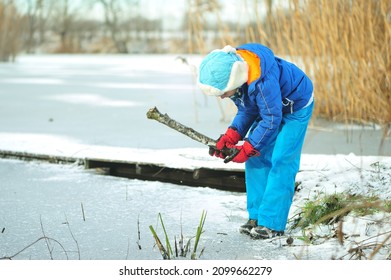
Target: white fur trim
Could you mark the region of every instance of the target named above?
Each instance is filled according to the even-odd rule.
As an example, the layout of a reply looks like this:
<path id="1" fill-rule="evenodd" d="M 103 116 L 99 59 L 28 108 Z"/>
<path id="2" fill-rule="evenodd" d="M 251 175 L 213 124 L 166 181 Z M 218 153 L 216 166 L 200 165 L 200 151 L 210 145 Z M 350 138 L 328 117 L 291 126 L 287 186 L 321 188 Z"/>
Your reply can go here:
<path id="1" fill-rule="evenodd" d="M 204 94 L 212 96 L 220 96 L 224 94 L 224 93 L 235 89 L 240 87 L 245 83 L 247 82 L 248 78 L 248 66 L 246 62 L 242 61 L 236 61 L 232 66 L 229 80 L 228 81 L 227 85 L 223 90 L 219 90 L 219 89 L 209 85 L 201 83 L 202 82 L 198 81 L 198 86 Z"/>
<path id="2" fill-rule="evenodd" d="M 232 66 L 230 77 L 226 87 L 222 92 L 226 92 L 237 88 L 243 85 L 248 79 L 248 66 L 246 62 L 242 61 L 236 61 Z"/>
<path id="3" fill-rule="evenodd" d="M 224 92 L 216 88 L 209 85 L 203 84 L 199 82 L 198 85 L 198 86 L 203 93 L 210 96 L 220 96 L 224 94 Z"/>

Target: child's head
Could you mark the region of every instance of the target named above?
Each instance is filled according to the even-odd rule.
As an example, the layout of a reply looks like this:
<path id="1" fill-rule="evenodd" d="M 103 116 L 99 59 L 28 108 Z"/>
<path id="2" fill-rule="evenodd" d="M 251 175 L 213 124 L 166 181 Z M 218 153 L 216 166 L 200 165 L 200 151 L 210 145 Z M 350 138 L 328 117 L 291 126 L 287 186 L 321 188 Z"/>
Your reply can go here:
<path id="1" fill-rule="evenodd" d="M 215 50 L 208 54 L 201 63 L 199 68 L 198 85 L 205 94 L 215 96 L 221 96 L 226 92 L 231 91 L 242 86 L 248 79 L 248 64 L 236 53 L 236 49 L 228 45 L 221 49 Z"/>

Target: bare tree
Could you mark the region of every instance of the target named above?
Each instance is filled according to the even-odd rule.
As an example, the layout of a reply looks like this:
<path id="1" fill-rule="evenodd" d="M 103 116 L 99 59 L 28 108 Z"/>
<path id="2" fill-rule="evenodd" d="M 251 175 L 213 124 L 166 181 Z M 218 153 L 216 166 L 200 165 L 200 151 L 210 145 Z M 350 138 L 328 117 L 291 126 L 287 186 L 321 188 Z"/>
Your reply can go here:
<path id="1" fill-rule="evenodd" d="M 38 47 L 45 43 L 45 36 L 47 29 L 47 23 L 50 16 L 52 12 L 53 1 L 43 0 L 29 0 L 26 2 L 27 6 L 27 10 L 25 16 L 25 27 L 24 27 L 26 35 L 24 43 L 24 48 L 27 53 L 31 53 L 35 51 L 37 47 Z"/>
<path id="2" fill-rule="evenodd" d="M 59 52 L 71 52 L 73 49 L 72 43 L 72 39 L 70 36 L 70 30 L 71 26 L 74 16 L 70 11 L 69 0 L 61 0 L 56 3 L 55 10 L 55 15 L 56 23 L 54 28 L 60 36 L 60 45 Z"/>
<path id="3" fill-rule="evenodd" d="M 54 33 L 59 39 L 59 47 L 54 51 L 64 53 L 69 53 L 82 52 L 81 45 L 81 41 L 84 37 L 86 30 L 91 33 L 94 29 L 95 31 L 94 21 L 85 17 L 86 11 L 90 4 L 90 2 L 84 1 L 81 4 L 74 1 L 66 0 L 53 1 L 52 11 L 50 19 L 50 27 L 48 31 Z M 85 18 L 81 18 L 83 14 Z"/>
<path id="4" fill-rule="evenodd" d="M 118 53 L 129 53 L 128 44 L 130 37 L 131 26 L 130 23 L 131 23 L 130 19 L 137 17 L 137 11 L 133 11 L 139 7 L 139 0 L 128 1 L 116 0 L 97 0 L 102 6 L 104 10 L 105 25 L 112 41 Z M 133 30 L 138 30 L 137 28 Z"/>

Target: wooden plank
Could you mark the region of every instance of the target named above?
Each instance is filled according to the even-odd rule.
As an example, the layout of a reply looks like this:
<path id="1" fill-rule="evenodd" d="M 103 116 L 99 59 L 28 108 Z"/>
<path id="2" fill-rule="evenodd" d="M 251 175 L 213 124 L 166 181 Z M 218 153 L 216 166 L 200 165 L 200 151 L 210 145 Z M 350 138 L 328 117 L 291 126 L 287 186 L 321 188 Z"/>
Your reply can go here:
<path id="1" fill-rule="evenodd" d="M 218 170 L 203 168 L 194 169 L 194 170 L 165 167 L 151 164 L 131 163 L 98 160 L 96 159 L 86 159 L 86 165 L 89 168 L 103 168 L 107 169 L 109 175 L 128 178 L 155 181 L 168 182 L 181 185 L 185 185 L 199 187 L 207 187 L 238 192 L 245 192 L 245 183 L 244 172 L 238 171 L 222 170 Z"/>
<path id="2" fill-rule="evenodd" d="M 159 181 L 182 185 L 198 187 L 207 187 L 230 191 L 241 192 L 245 192 L 245 180 L 243 171 L 202 168 L 187 169 L 185 168 L 174 168 L 148 163 L 140 163 L 136 162 L 102 159 L 82 158 L 30 153 L 26 152 L 10 151 L 0 150 L 0 158 L 15 159 L 29 161 L 43 161 L 55 164 L 74 164 L 83 165 L 87 169 L 95 169 L 101 171 L 100 174 L 136 179 L 152 181 Z"/>

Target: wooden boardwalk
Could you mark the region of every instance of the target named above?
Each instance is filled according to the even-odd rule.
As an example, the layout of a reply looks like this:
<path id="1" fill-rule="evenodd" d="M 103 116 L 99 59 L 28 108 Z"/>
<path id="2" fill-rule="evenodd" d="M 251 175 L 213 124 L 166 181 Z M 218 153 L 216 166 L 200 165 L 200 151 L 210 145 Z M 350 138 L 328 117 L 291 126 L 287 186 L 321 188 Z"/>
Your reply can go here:
<path id="1" fill-rule="evenodd" d="M 218 169 L 201 167 L 195 168 L 175 168 L 153 163 L 144 163 L 120 160 L 114 160 L 94 158 L 69 157 L 65 156 L 51 155 L 14 151 L 0 150 L 0 158 L 24 160 L 27 161 L 42 161 L 57 164 L 75 164 L 84 166 L 87 169 L 96 169 L 100 174 L 135 179 L 166 182 L 181 185 L 196 187 L 207 187 L 224 190 L 238 192 L 245 192 L 244 172 L 239 170 Z"/>

